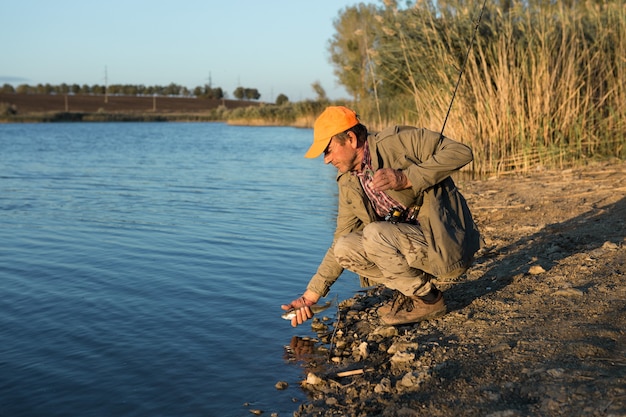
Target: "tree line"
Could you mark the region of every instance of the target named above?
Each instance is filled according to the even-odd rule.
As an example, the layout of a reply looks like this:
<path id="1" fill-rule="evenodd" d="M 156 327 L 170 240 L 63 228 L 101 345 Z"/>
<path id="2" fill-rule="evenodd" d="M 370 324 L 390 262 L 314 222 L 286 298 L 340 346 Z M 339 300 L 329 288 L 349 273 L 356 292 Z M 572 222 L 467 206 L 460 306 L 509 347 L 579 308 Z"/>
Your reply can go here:
<path id="1" fill-rule="evenodd" d="M 99 85 L 101 84 L 89 85 L 69 84 L 63 83 L 59 85 L 45 84 L 39 84 L 35 85 L 21 84 L 14 88 L 11 84 L 5 83 L 0 89 L 0 93 L 33 94 L 89 94 L 102 95 L 106 94 L 115 95 L 140 96 L 161 96 L 194 97 L 210 99 L 222 99 L 227 98 L 227 93 L 220 87 L 213 87 L 209 85 L 197 86 L 191 90 L 184 86 L 172 83 L 166 86 L 162 86 L 156 85 L 152 86 L 125 84 Z M 234 98 L 241 100 L 258 100 L 262 97 L 257 88 L 251 88 L 237 87 L 232 93 Z"/>

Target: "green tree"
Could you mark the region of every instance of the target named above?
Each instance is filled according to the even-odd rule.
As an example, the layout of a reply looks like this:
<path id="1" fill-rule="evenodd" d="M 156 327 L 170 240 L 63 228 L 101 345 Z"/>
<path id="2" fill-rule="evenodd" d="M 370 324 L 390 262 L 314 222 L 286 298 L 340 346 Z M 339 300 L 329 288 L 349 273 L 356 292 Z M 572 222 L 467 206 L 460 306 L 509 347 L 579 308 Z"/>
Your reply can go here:
<path id="1" fill-rule="evenodd" d="M 236 99 L 241 100 L 245 97 L 245 89 L 242 87 L 238 87 L 233 91 L 233 95 Z"/>
<path id="2" fill-rule="evenodd" d="M 21 84 L 16 88 L 16 92 L 19 94 L 25 94 L 29 93 L 29 91 L 30 87 L 26 84 Z"/>
<path id="3" fill-rule="evenodd" d="M 182 90 L 180 86 L 174 83 L 170 83 L 167 87 L 162 88 L 162 92 L 164 95 L 171 96 L 177 96 L 181 95 Z"/>
<path id="4" fill-rule="evenodd" d="M 15 93 L 15 89 L 11 84 L 5 83 L 0 90 L 0 92 L 6 94 Z"/>
<path id="5" fill-rule="evenodd" d="M 311 86 L 314 91 L 317 95 L 317 100 L 321 102 L 329 101 L 325 90 L 319 81 L 315 81 Z"/>
<path id="6" fill-rule="evenodd" d="M 256 100 L 260 99 L 261 95 L 258 91 L 257 89 L 251 88 L 246 88 L 244 91 L 244 97 L 250 100 Z"/>
<path id="7" fill-rule="evenodd" d="M 138 95 L 138 86 L 136 85 L 126 85 L 124 89 L 124 94 L 131 95 L 129 96 L 134 96 Z"/>
<path id="8" fill-rule="evenodd" d="M 224 93 L 221 87 L 219 87 L 213 88 L 207 85 L 206 88 L 204 96 L 209 99 L 221 99 L 224 97 Z"/>
<path id="9" fill-rule="evenodd" d="M 279 106 L 289 103 L 289 99 L 286 95 L 281 93 L 277 96 L 275 104 Z"/>
<path id="10" fill-rule="evenodd" d="M 356 6 L 347 7 L 334 22 L 336 33 L 329 43 L 330 61 L 335 67 L 334 72 L 340 82 L 353 97 L 355 101 L 367 97 L 370 82 L 368 80 L 368 58 L 367 51 L 372 48 L 375 40 L 375 35 L 368 33 L 378 26 L 376 19 L 377 7 L 360 3 Z"/>

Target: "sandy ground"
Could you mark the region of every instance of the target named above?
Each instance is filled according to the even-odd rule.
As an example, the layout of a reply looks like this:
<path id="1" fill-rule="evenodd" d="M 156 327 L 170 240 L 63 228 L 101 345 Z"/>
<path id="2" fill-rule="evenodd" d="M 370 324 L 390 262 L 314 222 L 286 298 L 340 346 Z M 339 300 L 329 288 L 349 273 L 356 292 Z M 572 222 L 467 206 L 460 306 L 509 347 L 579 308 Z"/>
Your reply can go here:
<path id="1" fill-rule="evenodd" d="M 471 270 L 453 282 L 439 282 L 446 298 L 449 314 L 432 321 L 397 327 L 382 326 L 375 310 L 392 293 L 376 287 L 342 302 L 334 317 L 314 320 L 312 327 L 318 334 L 318 340 L 293 339 L 289 353 L 306 364 L 308 375 L 299 388 L 306 392 L 310 400 L 301 405 L 295 416 L 478 416 L 501 417 L 528 416 L 626 416 L 626 162 L 616 162 L 559 171 L 537 171 L 529 175 L 500 177 L 486 180 L 456 181 L 469 203 L 487 243 Z M 341 376 L 344 371 L 354 371 L 355 375 Z"/>

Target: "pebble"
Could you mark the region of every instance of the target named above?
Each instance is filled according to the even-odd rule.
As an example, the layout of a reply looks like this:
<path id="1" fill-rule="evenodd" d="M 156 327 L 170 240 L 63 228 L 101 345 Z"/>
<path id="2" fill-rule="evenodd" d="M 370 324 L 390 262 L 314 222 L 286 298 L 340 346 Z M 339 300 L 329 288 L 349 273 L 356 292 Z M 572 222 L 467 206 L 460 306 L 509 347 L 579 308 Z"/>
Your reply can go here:
<path id="1" fill-rule="evenodd" d="M 387 353 L 392 354 L 394 354 L 398 352 L 404 352 L 410 350 L 417 350 L 419 346 L 419 344 L 415 342 L 396 342 L 391 345 L 387 351 Z"/>
<path id="2" fill-rule="evenodd" d="M 616 244 L 612 242 L 608 241 L 606 241 L 602 246 L 603 249 L 615 250 L 619 248 L 620 247 Z"/>
<path id="3" fill-rule="evenodd" d="M 421 381 L 421 379 L 419 375 L 412 372 L 407 372 L 403 377 L 400 382 L 402 386 L 409 388 L 414 387 L 419 385 Z"/>
<path id="4" fill-rule="evenodd" d="M 534 265 L 529 268 L 529 273 L 532 275 L 538 275 L 543 273 L 547 271 L 542 267 L 539 265 Z"/>
<path id="5" fill-rule="evenodd" d="M 495 353 L 500 352 L 507 351 L 511 349 L 510 345 L 507 343 L 501 343 L 499 344 L 494 346 L 489 349 L 490 354 L 491 353 Z"/>
<path id="6" fill-rule="evenodd" d="M 283 390 L 287 388 L 288 387 L 288 383 L 285 381 L 279 381 L 275 384 L 275 388 L 278 390 Z"/>
<path id="7" fill-rule="evenodd" d="M 392 326 L 382 326 L 377 328 L 371 333 L 374 335 L 379 335 L 384 337 L 387 338 L 393 337 L 398 335 L 398 331 L 396 327 Z"/>
<path id="8" fill-rule="evenodd" d="M 374 388 L 374 392 L 377 393 L 390 392 L 391 390 L 391 381 L 389 378 L 385 377 L 380 380 L 380 381 Z"/>
<path id="9" fill-rule="evenodd" d="M 320 384 L 324 381 L 322 379 L 313 373 L 308 373 L 306 381 L 307 384 L 314 385 Z"/>
<path id="10" fill-rule="evenodd" d="M 576 297 L 582 296 L 584 295 L 583 291 L 575 288 L 566 288 L 555 291 L 553 294 L 555 296 Z"/>
<path id="11" fill-rule="evenodd" d="M 325 324 L 321 322 L 313 322 L 312 324 L 311 322 L 311 327 L 315 332 L 326 331 L 328 328 L 329 327 Z"/>
<path id="12" fill-rule="evenodd" d="M 335 347 L 338 349 L 343 349 L 347 346 L 347 342 L 344 340 L 339 340 L 335 343 Z"/>
<path id="13" fill-rule="evenodd" d="M 396 352 L 389 360 L 393 363 L 404 363 L 412 361 L 415 359 L 415 354 L 411 353 L 403 352 Z"/>
<path id="14" fill-rule="evenodd" d="M 552 377 L 559 378 L 563 377 L 565 372 L 564 371 L 562 368 L 556 368 L 554 369 L 550 369 L 545 372 Z"/>
<path id="15" fill-rule="evenodd" d="M 368 344 L 367 342 L 362 342 L 359 346 L 358 350 L 360 355 L 362 359 L 366 359 L 367 358 L 369 353 Z"/>
<path id="16" fill-rule="evenodd" d="M 486 417 L 517 417 L 523 415 L 519 412 L 520 411 L 508 409 L 510 410 L 497 411 L 486 415 Z"/>

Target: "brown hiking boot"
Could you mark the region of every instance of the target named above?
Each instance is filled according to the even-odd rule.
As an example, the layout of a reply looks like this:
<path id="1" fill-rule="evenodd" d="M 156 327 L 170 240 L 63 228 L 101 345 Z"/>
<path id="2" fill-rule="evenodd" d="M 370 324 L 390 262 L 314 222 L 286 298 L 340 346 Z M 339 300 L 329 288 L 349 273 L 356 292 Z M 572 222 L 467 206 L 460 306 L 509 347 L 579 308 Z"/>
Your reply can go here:
<path id="1" fill-rule="evenodd" d="M 446 313 L 446 306 L 443 297 L 443 293 L 439 292 L 437 299 L 428 304 L 418 297 L 410 297 L 404 296 L 404 300 L 400 302 L 394 302 L 390 307 L 389 311 L 385 314 L 381 314 L 381 309 L 386 306 L 379 307 L 379 315 L 382 322 L 388 325 L 397 325 L 413 323 L 438 317 Z"/>
<path id="2" fill-rule="evenodd" d="M 402 297 L 407 297 L 403 295 L 403 294 L 396 290 L 394 290 L 393 297 L 385 302 L 376 310 L 379 317 L 381 317 L 389 313 L 402 299 Z"/>

